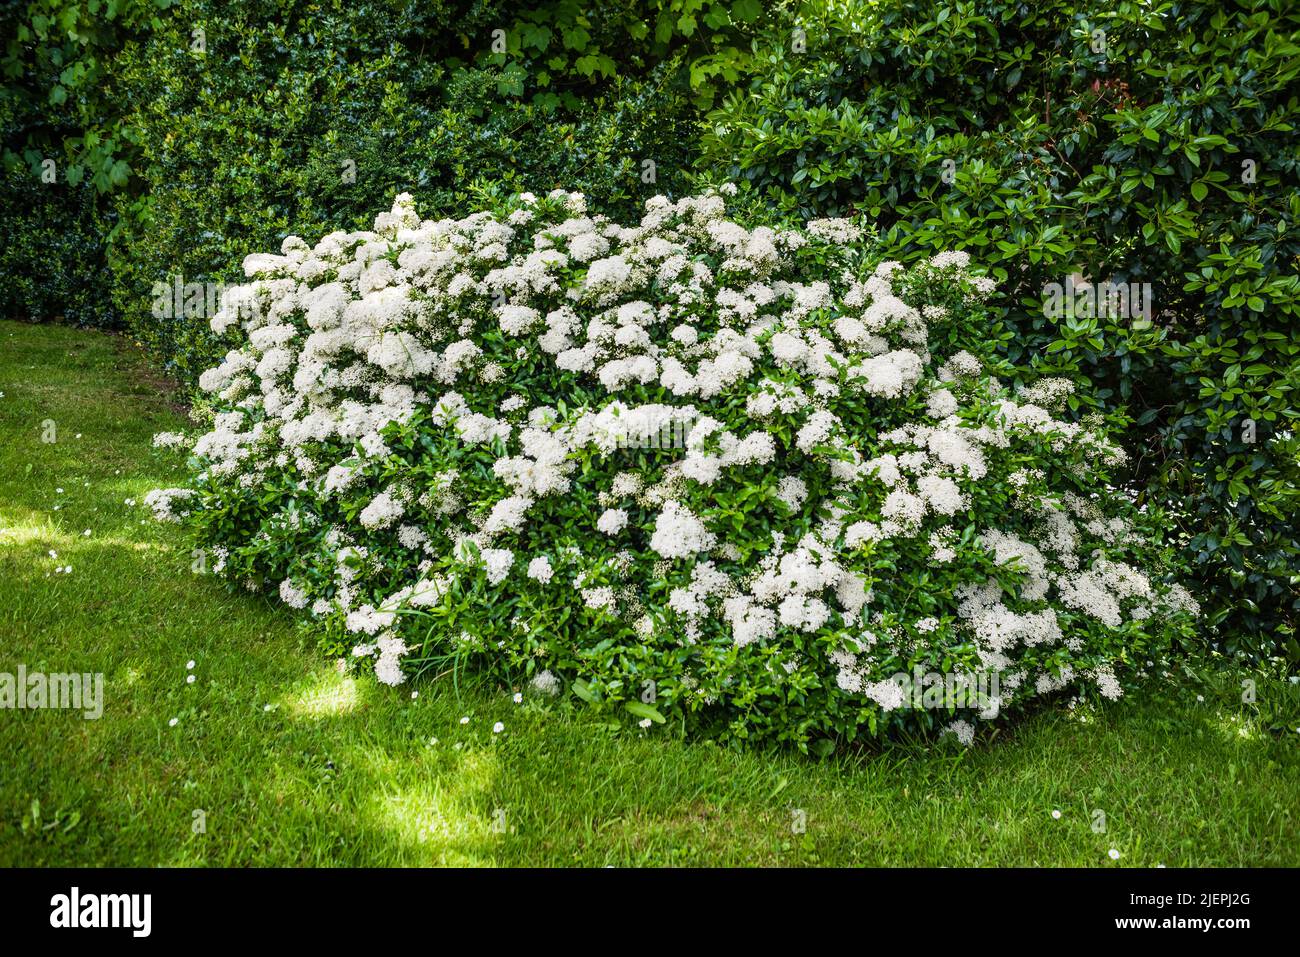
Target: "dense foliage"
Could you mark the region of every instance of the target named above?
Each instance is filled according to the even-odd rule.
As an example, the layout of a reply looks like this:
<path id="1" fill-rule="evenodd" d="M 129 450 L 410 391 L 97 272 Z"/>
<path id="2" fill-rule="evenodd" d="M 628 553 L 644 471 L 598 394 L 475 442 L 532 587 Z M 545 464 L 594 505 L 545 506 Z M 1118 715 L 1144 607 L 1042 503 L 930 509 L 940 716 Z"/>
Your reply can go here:
<path id="1" fill-rule="evenodd" d="M 127 181 L 128 165 L 118 154 L 121 145 L 108 68 L 112 53 L 150 13 L 150 3 L 66 3 L 55 0 L 36 0 L 25 5 L 9 4 L 0 15 L 0 32 L 5 44 L 0 56 L 4 84 L 0 91 L 0 218 L 6 229 L 0 251 L 0 307 L 6 316 L 34 321 L 64 320 L 86 325 L 111 326 L 118 323 L 109 303 L 110 276 L 106 258 L 106 239 L 116 221 L 100 194 Z"/>
<path id="2" fill-rule="evenodd" d="M 1142 431 L 1135 485 L 1172 509 L 1221 615 L 1236 612 L 1225 628 L 1229 646 L 1267 651 L 1294 642 L 1300 563 L 1300 446 L 1295 433 L 1300 366 L 1300 278 L 1300 161 L 1295 129 L 1300 112 L 1300 7 L 1283 0 L 1235 0 L 1229 3 L 1123 2 L 1094 10 L 1060 0 L 1030 4 L 1000 0 L 931 5 L 851 2 L 805 4 L 796 27 L 771 37 L 753 85 L 726 98 L 709 118 L 702 165 L 754 186 L 775 204 L 809 215 L 836 215 L 858 208 L 881 223 L 886 249 L 907 262 L 950 248 L 969 249 L 1002 284 L 996 305 L 1016 331 L 1007 353 L 1028 378 L 1043 374 L 1085 375 L 1093 387 L 1070 400 L 1075 410 L 1128 406 Z M 1151 294 L 1140 314 L 1056 313 L 1044 306 L 1049 288 L 1075 275 L 1099 282 L 1150 284 Z"/>
<path id="3" fill-rule="evenodd" d="M 187 523 L 214 571 L 312 612 L 330 650 L 372 663 L 381 681 L 400 684 L 407 670 L 474 664 L 552 692 L 565 685 L 597 705 L 623 708 L 647 723 L 679 715 L 725 735 L 810 742 L 940 723 L 968 741 L 976 720 L 993 720 L 1040 694 L 1083 686 L 1112 697 L 1194 627 L 1195 603 L 1182 586 L 1165 581 L 1159 519 L 1102 490 L 1124 457 L 1099 416 L 1082 426 L 1054 418 L 1073 384 L 1051 377 L 1015 394 L 991 372 L 984 299 L 994 283 L 966 272 L 967 255 L 942 253 L 911 271 L 872 258 L 860 226 L 846 219 L 815 220 L 803 228 L 745 227 L 726 218 L 721 195 L 650 200 L 637 227 L 589 214 L 582 195 L 559 190 L 458 219 L 421 220 L 405 195 L 367 231 L 331 233 L 313 247 L 291 236 L 279 256 L 254 255 L 211 326 L 236 346 L 200 382 L 216 403 L 213 429 L 193 442 L 193 485 L 149 494 L 156 516 Z M 189 445 L 180 435 L 162 434 L 159 445 Z"/>
<path id="4" fill-rule="evenodd" d="M 97 207 L 92 187 L 45 184 L 31 178 L 25 169 L 0 168 L 0 187 L 5 197 L 0 209 L 4 224 L 4 242 L 0 244 L 0 309 L 6 317 L 35 321 L 68 321 L 83 325 L 103 327 L 112 326 L 115 318 L 104 297 L 110 277 L 102 236 L 111 227 Z"/>
<path id="5" fill-rule="evenodd" d="M 111 283 L 97 284 L 100 301 L 174 372 L 190 383 L 214 356 L 201 309 L 158 312 L 155 284 L 222 284 L 247 249 L 277 244 L 291 231 L 319 232 L 365 225 L 373 209 L 412 189 L 429 211 L 454 209 L 484 192 L 578 184 L 607 209 L 631 212 L 657 190 L 681 190 L 693 164 L 697 110 L 711 102 L 718 84 L 737 77 L 749 58 L 743 36 L 765 18 L 759 4 L 657 0 L 611 4 L 595 15 L 573 0 L 523 6 L 492 0 L 411 4 L 403 0 L 276 0 L 156 0 L 152 3 L 87 0 L 34 0 L 19 18 L 6 48 L 7 96 L 29 121 L 6 132 L 6 166 L 37 181 L 45 158 L 56 159 L 59 185 L 90 183 L 107 197 L 83 221 L 83 233 L 98 236 L 112 266 Z M 40 316 L 49 301 L 24 299 L 17 312 Z M 49 260 L 75 281 L 73 260 Z M 20 217 L 23 195 L 5 198 Z"/>

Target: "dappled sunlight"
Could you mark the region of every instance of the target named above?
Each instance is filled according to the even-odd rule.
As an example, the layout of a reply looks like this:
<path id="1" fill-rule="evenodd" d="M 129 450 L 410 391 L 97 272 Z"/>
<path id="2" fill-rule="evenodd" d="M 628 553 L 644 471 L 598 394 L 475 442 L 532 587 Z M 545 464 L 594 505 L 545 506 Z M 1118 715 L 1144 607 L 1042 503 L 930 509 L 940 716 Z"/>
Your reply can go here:
<path id="1" fill-rule="evenodd" d="M 50 521 L 45 524 L 26 522 L 0 526 L 0 548 L 4 548 L 13 567 L 26 569 L 26 579 L 70 576 L 74 578 L 89 565 L 115 561 L 119 555 L 131 554 L 130 563 L 144 573 L 166 569 L 174 573 L 189 573 L 188 561 L 176 556 L 177 550 L 172 544 L 154 540 L 137 540 L 115 535 L 97 535 L 92 527 L 90 536 L 74 528 L 62 530 Z"/>
<path id="2" fill-rule="evenodd" d="M 355 710 L 359 702 L 358 684 L 354 677 L 340 674 L 336 671 L 320 671 L 301 682 L 278 699 L 277 703 L 292 716 L 298 718 L 323 718 L 349 714 Z"/>
<path id="3" fill-rule="evenodd" d="M 51 516 L 29 511 L 26 520 L 15 521 L 9 518 L 0 519 L 0 546 L 34 546 L 44 548 L 67 548 L 76 541 L 70 533 L 61 532 L 55 525 Z M 35 519 L 43 519 L 40 523 Z"/>
<path id="4" fill-rule="evenodd" d="M 489 792 L 500 769 L 499 758 L 494 752 L 484 749 L 458 752 L 454 769 L 418 786 L 383 786 L 376 789 L 360 811 L 366 821 L 425 862 L 457 866 L 483 866 L 495 863 L 490 852 L 473 852 L 472 847 L 490 847 L 493 840 L 500 840 L 513 826 L 509 808 L 487 807 L 481 797 Z M 375 780 L 390 781 L 399 776 L 382 761 L 376 759 Z"/>
<path id="5" fill-rule="evenodd" d="M 1260 728 L 1258 719 L 1254 716 L 1222 709 L 1217 709 L 1206 716 L 1205 725 L 1217 733 L 1225 743 L 1233 743 L 1239 745 L 1247 743 L 1258 745 L 1265 743 L 1265 736 Z"/>

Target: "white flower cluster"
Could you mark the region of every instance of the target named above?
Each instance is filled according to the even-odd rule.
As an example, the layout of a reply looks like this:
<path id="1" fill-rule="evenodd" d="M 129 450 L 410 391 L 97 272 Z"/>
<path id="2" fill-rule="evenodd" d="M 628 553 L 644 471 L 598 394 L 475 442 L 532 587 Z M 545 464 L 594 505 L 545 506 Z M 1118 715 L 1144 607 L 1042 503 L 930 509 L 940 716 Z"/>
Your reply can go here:
<path id="1" fill-rule="evenodd" d="M 722 642 L 776 664 L 773 681 L 820 681 L 853 701 L 893 710 L 904 703 L 887 676 L 915 648 L 972 649 L 965 666 L 1006 672 L 1003 699 L 1064 683 L 1042 653 L 1063 645 L 1089 661 L 1079 668 L 1111 695 L 1119 685 L 1098 636 L 1196 611 L 1192 599 L 1121 559 L 1138 541 L 1127 520 L 1107 516 L 1084 493 L 1093 471 L 1123 459 L 1102 433 L 1054 417 L 1071 384 L 1053 378 L 1012 396 L 971 353 L 931 354 L 932 328 L 989 293 L 991 282 L 969 274 L 966 254 L 945 252 L 912 271 L 863 257 L 858 224 L 824 219 L 800 229 L 748 228 L 727 219 L 722 195 L 652 199 L 635 227 L 588 214 L 583 196 L 557 191 L 542 200 L 524 193 L 506 213 L 422 221 L 406 194 L 366 232 L 332 233 L 313 246 L 291 237 L 276 255 L 252 255 L 243 263 L 249 282 L 229 293 L 211 328 L 239 341 L 200 381 L 220 411 L 193 450 L 205 466 L 198 479 L 225 501 L 256 500 L 263 487 L 285 488 L 327 533 L 281 571 L 284 601 L 342 621 L 384 682 L 402 681 L 403 608 L 432 604 L 478 575 L 504 597 L 525 589 L 576 593 L 593 620 L 625 620 L 647 643 L 669 647 Z M 252 554 L 280 529 L 313 527 L 277 514 L 220 547 Z M 187 490 L 164 490 L 148 500 L 161 519 L 194 507 Z M 810 245 L 824 250 L 814 276 L 804 256 Z M 545 670 L 533 684 L 549 692 L 560 679 Z M 809 654 L 811 635 L 836 652 Z M 695 687 L 701 675 L 680 674 L 682 687 Z M 935 301 L 911 304 L 924 286 Z"/>

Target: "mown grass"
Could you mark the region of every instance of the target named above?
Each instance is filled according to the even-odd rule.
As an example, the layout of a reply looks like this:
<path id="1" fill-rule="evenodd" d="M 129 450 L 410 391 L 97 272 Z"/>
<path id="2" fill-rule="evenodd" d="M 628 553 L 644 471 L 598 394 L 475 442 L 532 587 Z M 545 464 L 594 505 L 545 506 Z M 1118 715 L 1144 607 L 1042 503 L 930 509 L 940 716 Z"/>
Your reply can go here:
<path id="1" fill-rule="evenodd" d="M 149 449 L 152 433 L 186 424 L 141 360 L 115 338 L 62 328 L 3 322 L 0 333 L 0 670 L 103 672 L 105 715 L 94 721 L 66 711 L 0 711 L 0 865 L 1138 865 L 1293 865 L 1300 863 L 1299 706 L 1296 686 L 1259 679 L 1256 705 L 1241 703 L 1240 675 L 1183 676 L 1104 710 L 1051 708 L 966 751 L 944 744 L 894 746 L 817 761 L 794 753 L 731 749 L 628 728 L 616 731 L 566 703 L 512 702 L 509 689 L 453 687 L 449 680 L 398 692 L 343 675 L 317 655 L 290 615 L 256 596 L 229 594 L 217 581 L 191 576 L 189 554 L 176 534 L 123 503 L 180 477 Z M 1105 813 L 1105 833 L 1094 831 L 1097 810 Z M 57 441 L 41 441 L 50 419 Z"/>

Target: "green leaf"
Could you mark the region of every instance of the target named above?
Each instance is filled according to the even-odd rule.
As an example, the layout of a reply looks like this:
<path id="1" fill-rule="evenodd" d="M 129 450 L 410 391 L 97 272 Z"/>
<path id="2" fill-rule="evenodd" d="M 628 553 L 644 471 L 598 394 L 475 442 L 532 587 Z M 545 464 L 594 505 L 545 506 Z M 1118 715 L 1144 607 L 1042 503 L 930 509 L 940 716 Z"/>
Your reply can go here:
<path id="1" fill-rule="evenodd" d="M 661 724 L 665 723 L 665 719 L 661 713 L 653 707 L 640 701 L 628 701 L 624 703 L 624 708 L 637 717 L 643 719 L 649 719 L 655 723 Z"/>

